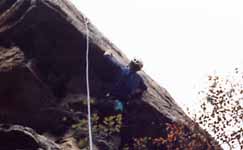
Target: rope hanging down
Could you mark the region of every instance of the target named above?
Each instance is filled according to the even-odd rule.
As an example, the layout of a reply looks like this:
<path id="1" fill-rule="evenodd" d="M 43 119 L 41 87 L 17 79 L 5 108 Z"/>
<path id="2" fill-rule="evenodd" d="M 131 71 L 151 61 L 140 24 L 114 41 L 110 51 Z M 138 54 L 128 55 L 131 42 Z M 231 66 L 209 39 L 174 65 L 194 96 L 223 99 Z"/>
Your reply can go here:
<path id="1" fill-rule="evenodd" d="M 86 34 L 86 80 L 87 96 L 87 100 L 88 116 L 88 124 L 89 140 L 89 146 L 90 150 L 93 150 L 92 129 L 91 119 L 91 115 L 90 98 L 90 94 L 89 77 L 89 33 L 88 24 L 88 20 L 89 19 L 85 18 L 85 22 Z"/>

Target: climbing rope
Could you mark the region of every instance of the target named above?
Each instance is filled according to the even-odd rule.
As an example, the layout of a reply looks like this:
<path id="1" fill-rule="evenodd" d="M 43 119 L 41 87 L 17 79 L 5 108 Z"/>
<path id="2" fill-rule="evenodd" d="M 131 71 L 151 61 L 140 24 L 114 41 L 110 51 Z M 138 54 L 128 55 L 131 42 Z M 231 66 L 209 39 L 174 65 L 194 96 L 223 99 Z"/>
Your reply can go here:
<path id="1" fill-rule="evenodd" d="M 92 129 L 91 119 L 91 115 L 90 98 L 90 94 L 89 77 L 89 33 L 88 24 L 88 20 L 89 19 L 85 18 L 85 22 L 86 34 L 86 79 L 87 95 L 87 101 L 88 117 L 88 124 L 89 140 L 89 146 L 90 150 L 93 150 Z"/>

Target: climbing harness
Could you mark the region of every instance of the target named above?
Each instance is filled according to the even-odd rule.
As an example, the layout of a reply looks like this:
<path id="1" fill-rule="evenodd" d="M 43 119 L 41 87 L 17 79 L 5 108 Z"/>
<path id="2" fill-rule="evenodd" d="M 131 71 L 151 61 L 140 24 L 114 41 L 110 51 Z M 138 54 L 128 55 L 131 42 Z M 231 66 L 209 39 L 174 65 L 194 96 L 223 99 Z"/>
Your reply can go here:
<path id="1" fill-rule="evenodd" d="M 89 23 L 87 18 L 85 18 L 85 22 L 86 34 L 86 79 L 87 95 L 87 101 L 88 117 L 88 124 L 89 140 L 89 146 L 90 150 L 93 150 L 92 129 L 91 119 L 91 115 L 90 98 L 90 94 L 89 77 L 89 34 L 88 23 Z"/>

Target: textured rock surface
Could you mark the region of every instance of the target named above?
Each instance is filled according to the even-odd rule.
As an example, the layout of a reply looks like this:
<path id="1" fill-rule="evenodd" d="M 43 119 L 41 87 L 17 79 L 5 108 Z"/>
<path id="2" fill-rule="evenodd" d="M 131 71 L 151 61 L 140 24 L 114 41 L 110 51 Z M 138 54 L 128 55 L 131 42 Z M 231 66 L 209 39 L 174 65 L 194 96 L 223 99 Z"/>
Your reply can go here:
<path id="1" fill-rule="evenodd" d="M 39 149 L 52 150 L 60 150 L 60 148 L 55 142 L 50 140 L 45 137 L 38 134 L 36 132 L 29 128 L 17 125 L 5 125 L 1 124 L 0 127 L 0 149 L 4 150 L 8 150 L 27 149 L 35 150 Z"/>
<path id="2" fill-rule="evenodd" d="M 10 71 L 19 66 L 23 63 L 24 59 L 24 55 L 22 51 L 18 48 L 16 47 L 8 48 L 0 47 L 0 68 L 1 72 L 6 72 Z"/>
<path id="3" fill-rule="evenodd" d="M 85 81 L 85 58 L 86 40 L 85 17 L 67 0 L 1 0 L 0 5 L 0 94 L 1 103 L 0 108 L 1 122 L 19 124 L 31 127 L 40 132 L 48 132 L 55 133 L 65 132 L 67 125 L 71 124 L 74 119 L 70 113 L 63 110 L 59 110 L 60 106 L 70 101 L 80 101 L 80 97 L 85 95 L 86 88 Z M 155 136 L 162 133 L 158 132 L 165 128 L 165 123 L 172 122 L 184 124 L 190 128 L 190 125 L 193 121 L 188 117 L 185 114 L 166 90 L 153 81 L 147 74 L 141 71 L 139 74 L 148 88 L 141 97 L 133 99 L 128 105 L 124 114 L 126 128 L 122 129 L 121 134 L 123 142 L 133 137 L 144 136 Z M 106 51 L 111 51 L 117 61 L 126 66 L 128 62 L 127 57 L 115 46 L 108 40 L 90 23 L 88 24 L 90 43 L 90 70 L 91 96 L 97 99 L 101 99 L 109 90 L 110 85 L 114 83 L 113 78 L 113 74 L 117 68 L 108 65 L 103 55 Z"/>

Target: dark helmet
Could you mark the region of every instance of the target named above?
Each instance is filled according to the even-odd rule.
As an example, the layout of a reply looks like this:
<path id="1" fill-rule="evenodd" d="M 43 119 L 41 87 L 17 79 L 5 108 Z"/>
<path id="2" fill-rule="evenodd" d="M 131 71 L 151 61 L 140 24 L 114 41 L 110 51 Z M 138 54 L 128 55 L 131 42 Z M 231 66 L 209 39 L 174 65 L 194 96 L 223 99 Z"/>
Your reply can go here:
<path id="1" fill-rule="evenodd" d="M 131 60 L 129 64 L 130 69 L 134 70 L 132 71 L 137 71 L 141 70 L 143 66 L 143 62 L 140 60 L 135 58 Z"/>

